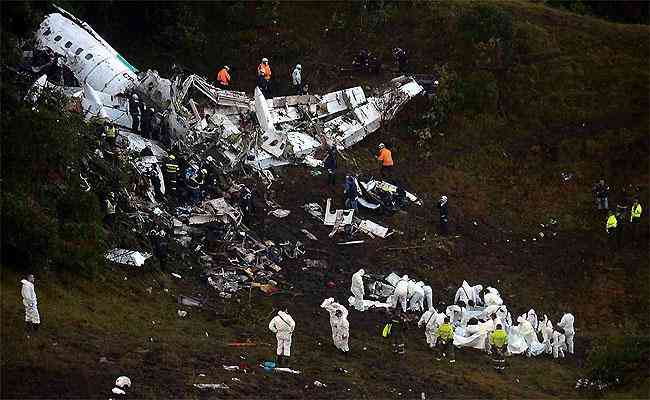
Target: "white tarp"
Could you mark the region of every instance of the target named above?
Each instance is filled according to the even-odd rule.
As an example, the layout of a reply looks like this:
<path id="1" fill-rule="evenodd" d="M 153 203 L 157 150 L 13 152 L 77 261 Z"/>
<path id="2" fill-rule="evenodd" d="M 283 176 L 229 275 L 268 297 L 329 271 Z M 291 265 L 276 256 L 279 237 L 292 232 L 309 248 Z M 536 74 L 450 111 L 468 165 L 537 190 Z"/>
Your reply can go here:
<path id="1" fill-rule="evenodd" d="M 105 254 L 105 258 L 110 261 L 120 264 L 136 266 L 143 266 L 146 260 L 151 257 L 151 254 L 146 253 L 142 253 L 138 251 L 118 248 L 116 248 L 109 251 Z"/>

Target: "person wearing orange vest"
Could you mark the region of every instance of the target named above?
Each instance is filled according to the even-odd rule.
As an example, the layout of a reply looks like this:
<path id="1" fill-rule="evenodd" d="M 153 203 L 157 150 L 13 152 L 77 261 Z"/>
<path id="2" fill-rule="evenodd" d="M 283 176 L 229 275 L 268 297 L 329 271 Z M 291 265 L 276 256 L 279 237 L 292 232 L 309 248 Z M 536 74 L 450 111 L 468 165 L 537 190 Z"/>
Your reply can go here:
<path id="1" fill-rule="evenodd" d="M 220 87 L 224 89 L 225 89 L 229 86 L 231 79 L 231 77 L 228 71 L 230 70 L 229 66 L 226 65 L 218 72 L 217 77 L 217 82 Z"/>
<path id="2" fill-rule="evenodd" d="M 257 72 L 258 70 L 258 85 L 262 91 L 265 97 L 270 97 L 270 81 L 272 73 L 270 68 L 268 58 L 263 58 L 261 63 L 258 67 Z"/>
<path id="3" fill-rule="evenodd" d="M 381 163 L 381 176 L 383 180 L 385 180 L 390 177 L 391 177 L 393 169 L 394 164 L 391 151 L 385 147 L 384 143 L 380 143 L 378 147 L 379 149 L 379 154 L 377 158 Z"/>

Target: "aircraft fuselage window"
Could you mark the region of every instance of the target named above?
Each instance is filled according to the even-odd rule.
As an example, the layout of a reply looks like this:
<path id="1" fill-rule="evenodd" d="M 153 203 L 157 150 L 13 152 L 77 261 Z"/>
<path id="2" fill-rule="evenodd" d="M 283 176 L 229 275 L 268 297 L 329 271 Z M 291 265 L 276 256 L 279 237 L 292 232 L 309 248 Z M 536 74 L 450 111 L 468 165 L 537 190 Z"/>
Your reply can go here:
<path id="1" fill-rule="evenodd" d="M 89 60 L 93 58 L 93 55 L 91 54 L 87 54 L 85 57 L 86 60 Z"/>
<path id="2" fill-rule="evenodd" d="M 43 34 L 43 36 L 47 36 L 51 34 L 51 30 L 49 27 Z"/>
<path id="3" fill-rule="evenodd" d="M 82 53 L 83 51 L 83 49 L 82 48 L 78 48 L 75 52 L 75 55 L 78 55 Z"/>
<path id="4" fill-rule="evenodd" d="M 72 46 L 72 42 L 68 41 L 64 46 L 66 48 L 70 48 Z"/>
<path id="5" fill-rule="evenodd" d="M 62 38 L 62 36 L 58 35 L 54 38 L 54 41 L 58 41 L 57 42 L 61 40 Z"/>

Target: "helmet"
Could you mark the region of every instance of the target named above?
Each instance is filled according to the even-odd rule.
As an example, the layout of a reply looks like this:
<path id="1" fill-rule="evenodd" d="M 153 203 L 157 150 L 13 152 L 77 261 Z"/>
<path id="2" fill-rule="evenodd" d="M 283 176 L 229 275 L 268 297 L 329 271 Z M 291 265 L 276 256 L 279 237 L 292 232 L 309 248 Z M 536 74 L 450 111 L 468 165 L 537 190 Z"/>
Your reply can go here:
<path id="1" fill-rule="evenodd" d="M 132 96 L 132 98 L 136 100 L 138 99 L 138 95 L 135 93 L 133 93 Z"/>
<path id="2" fill-rule="evenodd" d="M 268 62 L 269 60 L 267 58 L 263 58 L 262 60 L 263 64 L 264 62 Z"/>
<path id="3" fill-rule="evenodd" d="M 175 156 L 170 154 L 169 157 L 170 160 L 175 160 Z"/>
<path id="4" fill-rule="evenodd" d="M 378 148 L 383 149 L 381 148 L 385 148 L 385 144 L 384 143 L 380 143 L 378 146 Z"/>
<path id="5" fill-rule="evenodd" d="M 442 203 L 446 203 L 448 199 L 447 196 L 443 195 L 444 196 L 441 196 L 440 200 Z"/>
<path id="6" fill-rule="evenodd" d="M 229 70 L 230 70 L 229 66 L 225 65 L 224 68 L 224 69 Z"/>
<path id="7" fill-rule="evenodd" d="M 301 70 L 302 69 L 301 64 L 297 64 L 296 67 L 296 69 Z"/>

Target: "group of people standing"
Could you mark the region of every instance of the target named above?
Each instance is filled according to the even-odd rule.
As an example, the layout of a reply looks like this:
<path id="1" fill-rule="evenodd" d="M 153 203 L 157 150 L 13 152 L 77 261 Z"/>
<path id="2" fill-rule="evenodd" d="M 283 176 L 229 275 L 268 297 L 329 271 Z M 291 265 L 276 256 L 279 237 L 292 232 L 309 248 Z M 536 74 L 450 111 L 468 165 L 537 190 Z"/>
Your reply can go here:
<path id="1" fill-rule="evenodd" d="M 273 98 L 272 89 L 272 72 L 268 57 L 263 57 L 257 68 L 257 76 L 256 85 L 261 91 L 266 98 Z M 292 94 L 297 95 L 307 94 L 308 86 L 303 84 L 302 75 L 302 64 L 296 64 L 291 73 Z M 231 80 L 230 69 L 229 65 L 225 65 L 217 72 L 216 79 L 217 85 L 222 89 L 230 89 Z"/>
<path id="2" fill-rule="evenodd" d="M 639 202 L 638 189 L 625 191 L 615 208 L 610 208 L 609 199 L 610 188 L 606 185 L 605 181 L 602 179 L 595 184 L 592 190 L 596 204 L 597 210 L 602 210 L 607 212 L 606 222 L 605 226 L 609 242 L 611 247 L 621 248 L 624 236 L 629 237 L 636 242 L 638 238 L 643 208 Z"/>

